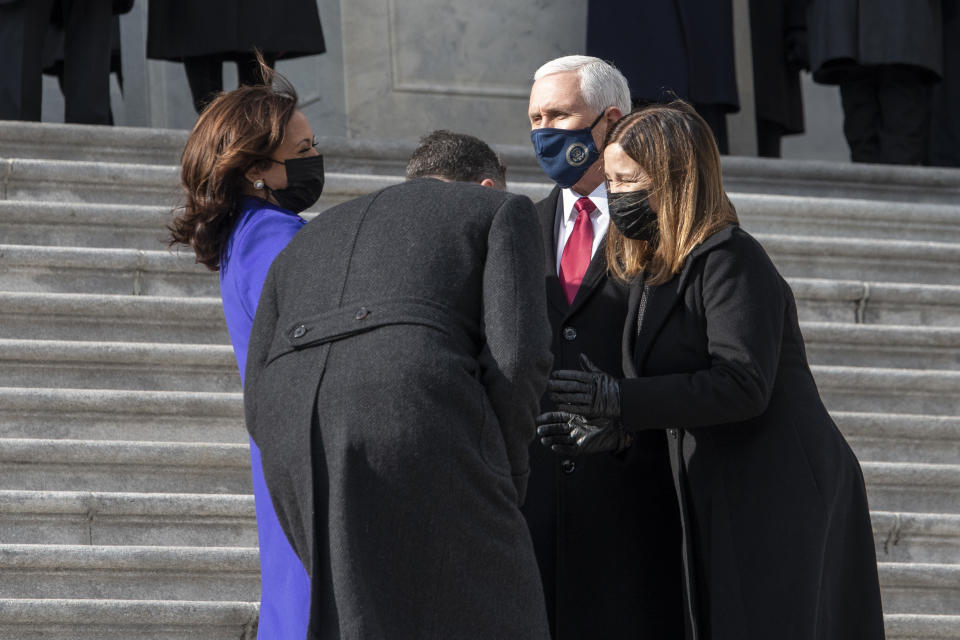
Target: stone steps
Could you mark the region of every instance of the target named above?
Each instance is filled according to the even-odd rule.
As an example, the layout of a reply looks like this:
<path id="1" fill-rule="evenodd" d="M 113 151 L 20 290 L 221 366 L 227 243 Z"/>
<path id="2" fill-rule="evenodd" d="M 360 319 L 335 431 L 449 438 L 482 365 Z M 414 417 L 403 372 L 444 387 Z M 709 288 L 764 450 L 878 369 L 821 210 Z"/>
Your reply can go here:
<path id="1" fill-rule="evenodd" d="M 886 640 L 954 640 L 960 636 L 960 616 L 956 615 L 891 614 L 885 614 Z"/>
<path id="2" fill-rule="evenodd" d="M 8 291 L 211 297 L 219 295 L 217 275 L 194 262 L 188 251 L 147 250 L 0 244 L 0 290 Z M 858 280 L 863 281 L 880 278 L 913 286 L 917 283 L 954 286 L 960 279 L 960 243 L 944 243 L 842 238 L 825 238 L 756 234 L 786 278 Z"/>
<path id="3" fill-rule="evenodd" d="M 883 368 L 812 365 L 812 370 L 822 397 L 828 409 L 832 411 L 880 412 L 960 416 L 960 371 L 948 370 Z"/>
<path id="4" fill-rule="evenodd" d="M 0 485 L 5 488 L 41 491 L 70 491 L 82 486 L 101 491 L 120 491 L 169 493 L 244 494 L 251 492 L 249 451 L 246 445 L 238 443 L 166 442 L 13 438 L 0 438 Z"/>
<path id="5" fill-rule="evenodd" d="M 217 275 L 165 249 L 163 228 L 180 199 L 176 163 L 186 132 L 0 122 L 0 225 L 0 487 L 0 573 L 13 575 L 14 595 L 0 591 L 0 638 L 254 638 L 255 634 L 256 543 L 241 395 L 220 308 Z M 724 157 L 724 180 L 745 227 L 760 239 L 795 291 L 810 359 L 825 402 L 862 462 L 870 496 L 890 639 L 960 638 L 960 344 L 960 207 L 960 171 Z M 399 181 L 413 144 L 323 139 L 328 185 L 316 210 Z M 498 148 L 507 160 L 513 190 L 538 199 L 551 190 L 527 146 Z M 218 586 L 233 571 L 238 577 L 232 593 Z"/>
<path id="6" fill-rule="evenodd" d="M 886 462 L 903 462 L 920 461 L 945 464 L 960 464 L 960 416 L 945 416 L 833 411 L 831 415 L 856 453 L 859 459 Z"/>
<path id="7" fill-rule="evenodd" d="M 111 342 L 15 339 L 0 339 L 0 386 L 16 386 L 78 388 L 177 390 L 188 391 L 239 391 L 241 386 L 233 351 L 229 345 L 198 345 L 152 342 Z"/>
<path id="8" fill-rule="evenodd" d="M 960 286 L 955 284 L 939 285 L 920 283 L 898 283 L 854 280 L 803 278 L 788 278 L 796 299 L 801 320 L 853 322 L 865 324 L 882 324 L 916 326 L 939 326 L 954 327 L 960 325 Z"/>
<path id="9" fill-rule="evenodd" d="M 166 226 L 178 197 L 177 181 L 163 168 L 144 165 L 145 173 L 126 177 L 130 193 L 120 198 L 123 203 L 79 202 L 69 196 L 75 191 L 82 195 L 88 189 L 87 182 L 99 183 L 104 165 L 119 174 L 126 165 L 111 165 L 107 163 L 64 163 L 46 166 L 49 172 L 58 167 L 59 200 L 39 200 L 52 194 L 46 189 L 28 190 L 28 186 L 8 188 L 8 200 L 0 200 L 0 233 L 7 244 L 23 244 L 154 249 L 166 243 Z M 889 202 L 841 198 L 734 193 L 730 195 L 745 228 L 751 232 L 822 237 L 866 238 L 907 241 L 960 242 L 960 208 L 955 205 Z M 351 198 L 400 181 L 392 177 L 334 173 L 329 175 L 327 187 L 316 211 Z M 537 199 L 547 196 L 549 189 L 538 183 L 512 182 L 511 189 Z M 139 198 L 157 180 L 169 191 L 168 206 L 156 206 L 152 198 Z M 135 179 L 149 176 L 148 184 L 142 188 Z M 117 190 L 124 184 L 122 180 L 114 184 Z M 99 190 L 90 196 L 101 198 Z"/>
<path id="10" fill-rule="evenodd" d="M 820 197 L 747 193 L 730 193 L 742 226 L 752 233 L 766 233 L 814 236 L 920 241 L 960 242 L 960 209 L 955 202 L 940 204 L 853 199 L 846 197 Z"/>
<path id="11" fill-rule="evenodd" d="M 953 285 L 960 281 L 960 243 L 804 236 L 759 233 L 753 234 L 766 250 L 782 275 L 788 279 L 796 277 L 855 280 L 880 280 L 892 282 Z"/>
<path id="12" fill-rule="evenodd" d="M 731 196 L 744 227 L 753 233 L 766 233 L 911 241 L 960 242 L 960 207 L 940 204 L 916 204 L 835 198 L 820 198 L 740 193 Z M 135 204 L 41 201 L 32 198 L 24 200 L 0 200 L 0 236 L 9 244 L 155 249 L 167 243 L 165 227 L 171 219 L 171 207 Z M 316 209 L 320 210 L 349 197 L 370 191 L 397 180 L 349 174 L 335 175 L 329 179 L 338 181 L 331 185 Z M 537 183 L 512 183 L 514 190 L 537 198 L 547 195 Z"/>
<path id="13" fill-rule="evenodd" d="M 123 389 L 141 389 L 199 391 L 235 391 L 241 388 L 232 349 L 227 345 L 115 341 L 47 340 L 25 338 L 0 338 L 0 386 Z M 941 369 L 960 369 L 960 330 L 943 327 L 914 328 L 891 326 L 804 322 L 802 326 L 811 362 L 821 365 L 894 368 L 917 367 L 923 364 Z"/>
<path id="14" fill-rule="evenodd" d="M 723 158 L 723 176 L 726 189 L 733 193 L 779 194 L 919 203 L 956 203 L 960 194 L 960 172 L 951 169 L 841 163 L 821 161 L 775 160 L 728 156 Z M 176 165 L 188 135 L 187 131 L 0 121 L 0 147 L 6 157 L 16 158 Z M 319 144 L 328 171 L 341 171 L 365 174 L 402 176 L 407 162 L 416 145 L 413 141 L 378 141 L 320 137 Z M 496 150 L 504 160 L 511 180 L 546 183 L 528 143 L 514 145 L 496 145 Z"/>
<path id="15" fill-rule="evenodd" d="M 960 514 L 937 514 L 902 512 L 872 511 L 871 515 L 877 548 L 878 562 L 934 563 L 955 563 L 960 557 Z"/>
<path id="16" fill-rule="evenodd" d="M 0 490 L 0 539 L 11 544 L 124 545 L 254 547 L 257 543 L 253 496 L 248 494 L 205 494 L 138 492 Z"/>
<path id="17" fill-rule="evenodd" d="M 0 291 L 0 338 L 86 340 L 146 342 L 180 342 L 190 344 L 229 344 L 218 294 L 204 297 L 156 296 L 113 294 Z M 864 323 L 868 326 L 898 325 L 919 328 L 960 326 L 960 286 L 880 283 L 873 282 L 794 278 L 790 282 L 797 300 L 808 348 L 812 346 L 811 322 Z"/>
<path id="18" fill-rule="evenodd" d="M 223 600 L 250 601 L 259 594 L 259 572 L 256 547 L 116 546 L 21 544 L 0 544 L 0 569 L 5 577 L 0 583 L 0 598 L 86 598 L 162 600 Z"/>
<path id="19" fill-rule="evenodd" d="M 0 339 L 15 339 L 149 342 L 230 345 L 219 297 L 201 297 L 50 293 L 0 291 Z"/>
<path id="20" fill-rule="evenodd" d="M 896 368 L 960 369 L 960 329 L 952 327 L 926 327 L 887 325 L 871 325 L 843 323 L 803 322 L 801 327 L 809 359 L 814 364 L 825 365 Z"/>
<path id="21" fill-rule="evenodd" d="M 54 389 L 19 387 L 0 387 L 0 438 L 26 438 L 140 441 L 248 443 L 248 437 L 244 427 L 242 393 L 214 393 L 137 390 Z"/>
<path id="22" fill-rule="evenodd" d="M 960 610 L 960 564 L 922 563 L 893 563 L 879 562 L 878 566 L 882 590 L 884 611 L 888 613 L 915 613 L 940 615 L 947 614 Z"/>
<path id="23" fill-rule="evenodd" d="M 960 464 L 938 464 L 914 462 L 884 462 L 860 461 L 866 484 L 871 509 L 882 511 L 886 511 L 955 514 L 960 503 Z"/>
<path id="24" fill-rule="evenodd" d="M 250 601 L 222 601 L 150 600 L 118 599 L 8 598 L 0 600 L 0 640 L 128 640 L 132 638 L 146 638 L 159 640 L 255 640 L 258 611 L 257 603 Z"/>

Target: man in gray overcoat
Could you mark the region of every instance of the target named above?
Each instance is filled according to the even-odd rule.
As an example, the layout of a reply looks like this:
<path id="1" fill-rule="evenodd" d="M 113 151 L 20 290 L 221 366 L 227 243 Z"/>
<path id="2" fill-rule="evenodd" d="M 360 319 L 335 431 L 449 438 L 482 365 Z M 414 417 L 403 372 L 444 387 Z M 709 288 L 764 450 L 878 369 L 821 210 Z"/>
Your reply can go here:
<path id="1" fill-rule="evenodd" d="M 275 261 L 266 280 L 251 335 L 245 390 L 247 428 L 261 451 L 265 475 L 280 522 L 312 578 L 310 639 L 549 638 L 544 599 L 530 535 L 519 509 L 526 490 L 529 445 L 534 435 L 534 420 L 551 362 L 541 267 L 544 262 L 535 210 L 529 199 L 476 185 L 418 178 L 326 210 L 305 226 Z"/>

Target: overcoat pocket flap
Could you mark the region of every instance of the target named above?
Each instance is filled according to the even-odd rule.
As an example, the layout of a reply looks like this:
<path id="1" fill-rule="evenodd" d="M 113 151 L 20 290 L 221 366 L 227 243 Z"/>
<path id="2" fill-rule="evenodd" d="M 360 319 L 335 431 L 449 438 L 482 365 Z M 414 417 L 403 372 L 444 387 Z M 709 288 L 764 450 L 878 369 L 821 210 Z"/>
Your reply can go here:
<path id="1" fill-rule="evenodd" d="M 402 324 L 418 324 L 432 327 L 446 334 L 462 333 L 463 320 L 458 318 L 452 311 L 443 306 L 428 300 L 398 299 L 352 305 L 301 318 L 285 320 L 281 318 L 267 358 L 268 363 L 288 353 L 337 341 L 361 334 L 383 326 Z"/>

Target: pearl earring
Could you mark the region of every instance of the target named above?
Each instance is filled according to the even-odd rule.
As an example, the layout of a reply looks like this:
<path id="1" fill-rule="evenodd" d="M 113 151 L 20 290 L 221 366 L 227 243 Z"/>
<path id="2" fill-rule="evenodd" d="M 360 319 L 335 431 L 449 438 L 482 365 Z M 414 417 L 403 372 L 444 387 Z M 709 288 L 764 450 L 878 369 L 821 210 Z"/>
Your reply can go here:
<path id="1" fill-rule="evenodd" d="M 258 180 L 254 181 L 253 185 L 255 189 L 260 190 L 264 188 L 264 181 L 261 179 L 256 179 Z"/>

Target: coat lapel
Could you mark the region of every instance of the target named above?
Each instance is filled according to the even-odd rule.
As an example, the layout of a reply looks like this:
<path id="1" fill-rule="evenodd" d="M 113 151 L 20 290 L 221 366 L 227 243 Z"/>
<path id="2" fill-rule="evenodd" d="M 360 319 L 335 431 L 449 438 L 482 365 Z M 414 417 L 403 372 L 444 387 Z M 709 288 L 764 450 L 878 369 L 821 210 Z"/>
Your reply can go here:
<path id="1" fill-rule="evenodd" d="M 549 195 L 543 200 L 538 202 L 536 206 L 540 223 L 544 250 L 545 261 L 544 268 L 546 283 L 547 301 L 563 314 L 567 313 L 569 307 L 562 287 L 559 282 L 556 269 L 556 242 L 555 235 L 556 215 L 558 200 L 561 196 L 561 190 L 555 186 Z"/>
<path id="2" fill-rule="evenodd" d="M 635 375 L 642 374 L 644 363 L 656 337 L 675 305 L 681 297 L 693 265 L 699 257 L 713 248 L 727 241 L 736 227 L 732 225 L 714 234 L 690 253 L 679 276 L 661 285 L 654 286 L 649 289 L 643 324 L 635 343 L 633 353 L 624 355 L 633 356 L 624 360 L 633 362 Z M 642 286 L 638 279 L 631 288 L 630 303 L 628 310 L 629 326 L 632 332 L 636 332 L 636 317 Z M 626 344 L 626 335 L 623 342 Z"/>

